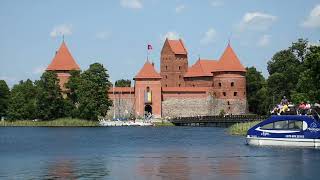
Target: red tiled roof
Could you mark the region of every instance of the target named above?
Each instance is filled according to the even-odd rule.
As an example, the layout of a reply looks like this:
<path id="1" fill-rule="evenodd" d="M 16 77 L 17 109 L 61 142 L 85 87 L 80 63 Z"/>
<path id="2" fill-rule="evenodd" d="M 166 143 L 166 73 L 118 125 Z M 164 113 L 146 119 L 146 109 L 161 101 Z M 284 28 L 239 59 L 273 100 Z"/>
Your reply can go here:
<path id="1" fill-rule="evenodd" d="M 229 43 L 224 52 L 220 58 L 218 62 L 218 67 L 215 71 L 217 72 L 222 71 L 235 71 L 246 72 L 245 68 L 244 67 L 241 63 L 237 56 L 230 45 Z"/>
<path id="2" fill-rule="evenodd" d="M 119 92 L 125 93 L 124 92 L 134 93 L 134 88 L 132 87 L 111 87 L 108 92 L 109 93 L 111 93 L 116 92 L 114 93 Z"/>
<path id="3" fill-rule="evenodd" d="M 209 76 L 213 76 L 213 74 L 211 72 L 218 68 L 217 67 L 218 62 L 214 60 L 201 60 L 199 59 L 196 63 L 189 68 L 188 69 L 187 73 L 183 76 L 186 77 L 200 77 Z"/>
<path id="4" fill-rule="evenodd" d="M 206 92 L 210 90 L 210 87 L 162 87 L 162 91 L 165 92 Z"/>
<path id="5" fill-rule="evenodd" d="M 147 61 L 142 68 L 135 77 L 134 79 L 148 78 L 152 78 L 161 79 L 161 78 L 160 74 L 156 71 L 153 64 L 152 64 L 148 61 Z"/>
<path id="6" fill-rule="evenodd" d="M 51 63 L 47 68 L 46 70 L 80 70 L 80 68 L 72 56 L 65 43 L 64 41 L 56 53 Z"/>
<path id="7" fill-rule="evenodd" d="M 180 54 L 187 55 L 187 51 L 182 40 L 181 39 L 177 40 L 168 40 L 167 38 L 170 48 L 171 46 L 171 50 L 176 54 Z"/>

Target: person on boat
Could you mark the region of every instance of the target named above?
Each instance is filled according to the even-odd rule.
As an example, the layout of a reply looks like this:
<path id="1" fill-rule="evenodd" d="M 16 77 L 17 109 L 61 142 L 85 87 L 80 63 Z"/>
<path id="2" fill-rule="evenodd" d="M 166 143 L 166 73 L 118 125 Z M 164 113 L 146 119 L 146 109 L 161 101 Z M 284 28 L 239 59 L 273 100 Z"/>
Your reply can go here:
<path id="1" fill-rule="evenodd" d="M 305 103 L 302 101 L 299 106 L 298 108 L 299 114 L 304 115 L 305 115 L 306 107 Z"/>
<path id="2" fill-rule="evenodd" d="M 285 114 L 289 109 L 287 104 L 284 104 L 280 110 L 280 114 Z"/>
<path id="3" fill-rule="evenodd" d="M 288 100 L 285 95 L 284 97 L 283 95 L 283 99 L 281 100 L 281 104 L 284 105 L 288 105 Z"/>

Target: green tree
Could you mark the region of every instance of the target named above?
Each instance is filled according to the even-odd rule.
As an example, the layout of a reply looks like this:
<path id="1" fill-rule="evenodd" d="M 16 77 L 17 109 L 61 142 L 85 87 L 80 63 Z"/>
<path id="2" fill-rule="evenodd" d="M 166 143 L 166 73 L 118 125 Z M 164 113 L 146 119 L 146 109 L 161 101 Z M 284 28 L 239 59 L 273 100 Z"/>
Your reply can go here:
<path id="1" fill-rule="evenodd" d="M 0 80 L 0 118 L 6 116 L 6 112 L 8 108 L 8 104 L 10 93 L 10 91 L 5 81 L 4 80 Z"/>
<path id="2" fill-rule="evenodd" d="M 267 109 L 264 105 L 262 105 L 265 101 L 267 96 L 266 93 L 266 87 L 265 89 L 266 84 L 265 79 L 262 74 L 261 72 L 257 71 L 255 67 L 248 67 L 250 68 L 246 68 L 246 81 L 247 95 L 247 99 L 249 107 L 249 111 L 258 114 L 265 114 Z"/>
<path id="3" fill-rule="evenodd" d="M 267 82 L 268 86 L 269 96 L 273 98 L 273 102 L 279 102 L 283 96 L 285 96 L 290 99 L 291 99 L 291 92 L 295 89 L 298 82 L 299 77 L 302 70 L 302 62 L 300 62 L 298 57 L 297 57 L 292 49 L 285 49 L 287 50 L 282 50 L 276 53 L 268 63 L 268 67 L 267 67 L 270 75 Z M 296 53 L 299 54 L 301 53 Z"/>
<path id="4" fill-rule="evenodd" d="M 40 80 L 36 81 L 37 91 L 36 103 L 37 105 L 37 117 L 41 119 L 46 120 L 54 119 L 66 116 L 68 113 L 69 108 L 67 107 L 66 106 L 66 102 L 63 98 L 61 92 L 61 90 L 59 84 L 59 80 L 57 77 L 56 73 L 51 71 L 48 71 L 43 73 Z"/>
<path id="5" fill-rule="evenodd" d="M 293 101 L 297 103 L 301 101 L 306 101 L 308 100 L 312 102 L 316 102 L 319 101 L 320 97 L 320 46 L 311 46 L 307 48 L 305 58 L 303 65 L 303 67 L 304 71 L 300 73 L 296 89 L 293 92 Z"/>
<path id="6" fill-rule="evenodd" d="M 36 118 L 36 88 L 31 80 L 27 79 L 29 80 L 24 81 L 20 81 L 19 84 L 14 85 L 11 92 L 8 109 L 8 115 L 9 119 L 20 120 L 28 120 Z"/>
<path id="7" fill-rule="evenodd" d="M 95 63 L 90 65 L 89 69 L 83 72 L 80 76 L 80 84 L 78 87 L 78 94 L 77 96 L 79 104 L 78 109 L 80 117 L 85 119 L 96 120 L 100 117 L 104 117 L 112 104 L 112 101 L 108 99 L 107 92 L 112 84 L 108 81 L 109 76 L 107 72 L 103 65 L 98 63 Z"/>
<path id="8" fill-rule="evenodd" d="M 79 106 L 78 94 L 79 96 L 79 87 L 81 84 L 81 78 L 80 76 L 81 72 L 76 70 L 75 71 L 71 71 L 70 74 L 71 75 L 68 81 L 65 85 L 65 86 L 67 89 L 67 96 L 66 103 L 70 109 L 69 117 L 70 116 L 74 118 L 75 117 L 79 117 L 78 104 Z"/>
<path id="9" fill-rule="evenodd" d="M 115 87 L 131 87 L 131 80 L 127 79 L 119 79 L 121 80 L 117 80 L 115 83 Z"/>

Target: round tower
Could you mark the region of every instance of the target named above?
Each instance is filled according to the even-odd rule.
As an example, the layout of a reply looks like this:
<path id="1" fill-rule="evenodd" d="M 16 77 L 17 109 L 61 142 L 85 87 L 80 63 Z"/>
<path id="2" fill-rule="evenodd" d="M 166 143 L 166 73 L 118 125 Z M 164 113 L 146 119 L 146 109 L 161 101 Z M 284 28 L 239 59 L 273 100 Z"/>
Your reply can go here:
<path id="1" fill-rule="evenodd" d="M 228 45 L 220 59 L 219 58 L 217 69 L 211 73 L 213 73 L 213 84 L 212 82 L 213 90 L 213 94 L 214 98 L 216 98 L 218 103 L 217 106 L 221 112 L 221 110 L 229 114 L 243 114 L 247 111 L 246 88 L 246 80 L 245 76 L 246 70 L 242 64 L 229 44 Z"/>

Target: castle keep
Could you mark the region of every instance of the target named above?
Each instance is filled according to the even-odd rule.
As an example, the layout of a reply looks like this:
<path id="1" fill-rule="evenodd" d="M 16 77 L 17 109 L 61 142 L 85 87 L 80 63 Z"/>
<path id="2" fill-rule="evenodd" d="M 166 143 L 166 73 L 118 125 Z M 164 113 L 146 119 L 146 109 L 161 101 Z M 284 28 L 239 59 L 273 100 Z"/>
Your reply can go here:
<path id="1" fill-rule="evenodd" d="M 134 78 L 134 87 L 113 87 L 107 92 L 109 97 L 113 100 L 113 106 L 109 112 L 110 117 L 116 117 L 143 116 L 150 113 L 157 117 L 199 116 L 212 115 L 216 115 L 223 111 L 229 114 L 245 114 L 247 109 L 246 92 L 246 82 L 245 75 L 246 71 L 229 43 L 221 56 L 218 60 L 198 59 L 196 63 L 191 66 L 188 63 L 188 52 L 182 40 L 172 40 L 166 39 L 161 52 L 160 63 L 160 74 L 148 59 Z M 57 72 L 61 87 L 68 79 L 70 70 L 78 70 L 80 69 L 71 55 L 64 41 L 47 69 L 48 70 Z"/>

